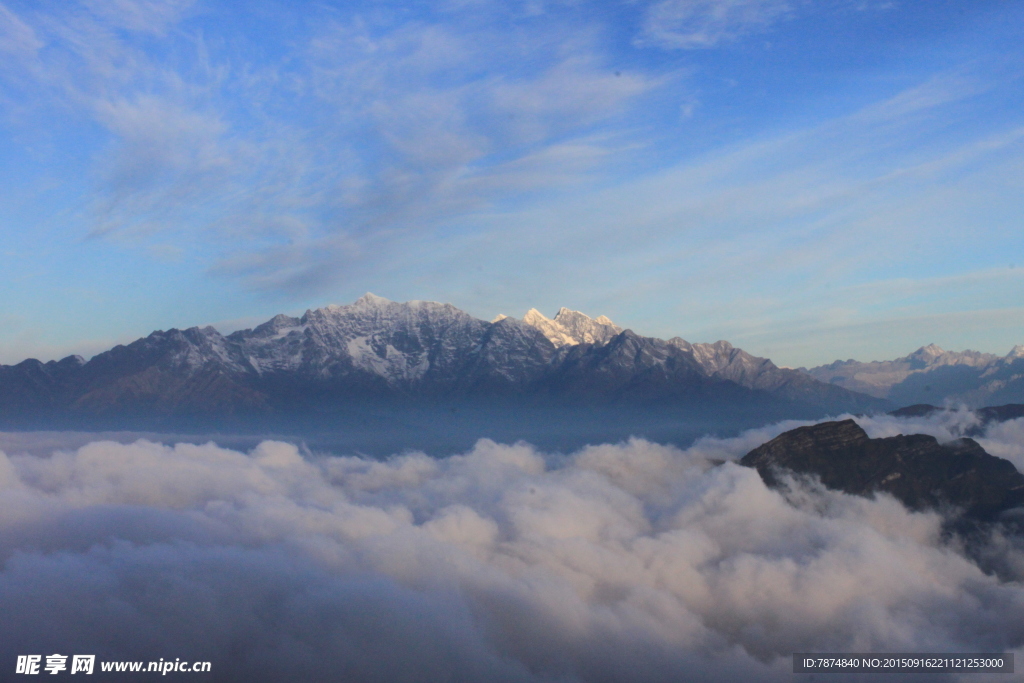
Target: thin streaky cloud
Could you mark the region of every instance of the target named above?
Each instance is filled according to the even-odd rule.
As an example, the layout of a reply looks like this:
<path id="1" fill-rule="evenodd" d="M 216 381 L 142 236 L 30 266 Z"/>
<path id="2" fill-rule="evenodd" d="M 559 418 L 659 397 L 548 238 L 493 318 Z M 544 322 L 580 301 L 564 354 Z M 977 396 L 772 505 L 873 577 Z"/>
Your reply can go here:
<path id="1" fill-rule="evenodd" d="M 788 0 L 663 0 L 654 3 L 647 9 L 643 22 L 643 31 L 636 41 L 641 46 L 654 46 L 667 49 L 703 49 L 712 48 L 723 42 L 734 41 L 750 33 L 763 31 L 792 13 L 796 3 Z"/>
<path id="2" fill-rule="evenodd" d="M 168 28 L 181 21 L 196 4 L 196 0 L 83 0 L 83 4 L 95 15 L 110 25 L 134 31 L 163 35 Z"/>
<path id="3" fill-rule="evenodd" d="M 22 20 L 2 3 L 0 3 L 0 52 L 12 54 L 31 55 L 43 47 L 44 43 L 40 40 L 31 26 Z"/>

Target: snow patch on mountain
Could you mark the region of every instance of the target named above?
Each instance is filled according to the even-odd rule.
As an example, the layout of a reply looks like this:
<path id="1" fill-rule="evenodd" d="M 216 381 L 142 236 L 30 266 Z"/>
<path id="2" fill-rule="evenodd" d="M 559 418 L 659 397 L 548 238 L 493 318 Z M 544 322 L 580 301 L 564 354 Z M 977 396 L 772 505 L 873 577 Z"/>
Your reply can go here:
<path id="1" fill-rule="evenodd" d="M 430 367 L 429 359 L 423 354 L 403 353 L 390 344 L 384 344 L 382 348 L 375 348 L 374 340 L 369 337 L 357 337 L 347 341 L 346 350 L 352 360 L 353 366 L 385 378 L 390 384 L 395 385 L 402 381 L 414 381 L 420 379 Z"/>

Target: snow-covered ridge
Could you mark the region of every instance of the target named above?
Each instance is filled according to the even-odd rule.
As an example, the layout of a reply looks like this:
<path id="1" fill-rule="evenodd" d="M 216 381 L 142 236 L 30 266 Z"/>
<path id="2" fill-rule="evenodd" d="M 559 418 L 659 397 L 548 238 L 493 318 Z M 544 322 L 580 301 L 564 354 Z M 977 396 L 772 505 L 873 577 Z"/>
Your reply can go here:
<path id="1" fill-rule="evenodd" d="M 562 307 L 552 320 L 532 309 L 522 320 L 501 316 L 488 323 L 449 304 L 424 301 L 397 303 L 369 293 L 349 305 L 333 305 L 307 311 L 300 317 L 277 315 L 260 325 L 224 336 L 212 327 L 162 331 L 98 355 L 84 365 L 74 359 L 0 368 L 0 385 L 42 387 L 46 393 L 40 400 L 98 413 L 139 405 L 155 414 L 186 412 L 201 414 L 275 410 L 321 410 L 324 406 L 392 399 L 411 400 L 479 397 L 515 401 L 611 401 L 615 400 L 688 401 L 708 387 L 734 401 L 736 385 L 813 405 L 835 405 L 845 410 L 865 404 L 862 398 L 819 383 L 798 372 L 779 369 L 767 359 L 755 357 L 722 341 L 711 344 L 691 344 L 679 338 L 667 341 L 638 335 L 601 316 L 596 318 Z M 746 399 L 762 402 L 764 394 L 750 395 Z"/>
<path id="2" fill-rule="evenodd" d="M 350 305 L 329 305 L 322 308 L 307 310 L 300 319 L 278 316 L 253 330 L 244 330 L 231 335 L 257 374 L 273 370 L 301 371 L 315 376 L 328 377 L 357 370 L 381 377 L 390 385 L 419 380 L 434 366 L 445 366 L 445 347 L 454 348 L 479 332 L 487 323 L 477 320 L 449 304 L 421 301 L 397 303 L 368 292 Z"/>
<path id="3" fill-rule="evenodd" d="M 242 359 L 230 359 L 237 364 L 245 364 L 258 374 L 283 371 L 328 378 L 356 371 L 379 377 L 389 386 L 402 387 L 433 379 L 452 384 L 483 361 L 489 372 L 513 383 L 524 381 L 557 360 L 553 351 L 582 345 L 605 346 L 625 331 L 605 316 L 592 317 L 563 306 L 552 319 L 531 308 L 521 321 L 501 314 L 488 323 L 475 318 L 449 304 L 421 301 L 399 303 L 368 293 L 350 305 L 331 305 L 307 311 L 300 319 L 280 314 L 254 329 L 235 332 L 227 338 Z M 668 341 L 649 340 L 682 351 L 699 374 L 733 382 L 749 388 L 770 389 L 792 382 L 797 373 L 777 368 L 770 360 L 753 356 L 725 341 L 692 344 L 678 337 Z M 656 365 L 667 360 L 656 353 L 651 357 Z"/>

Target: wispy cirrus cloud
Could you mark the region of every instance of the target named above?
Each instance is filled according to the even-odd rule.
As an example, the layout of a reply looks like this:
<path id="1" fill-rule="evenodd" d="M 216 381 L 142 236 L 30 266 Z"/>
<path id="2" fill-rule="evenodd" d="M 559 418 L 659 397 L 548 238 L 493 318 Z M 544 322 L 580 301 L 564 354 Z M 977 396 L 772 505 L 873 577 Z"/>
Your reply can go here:
<path id="1" fill-rule="evenodd" d="M 672 49 L 691 49 L 710 48 L 722 43 L 733 41 L 747 34 L 762 31 L 791 14 L 799 1 L 785 0 L 663 0 L 653 3 L 647 10 L 642 25 L 642 32 L 637 38 L 637 44 Z"/>
<path id="2" fill-rule="evenodd" d="M 0 3 L 0 52 L 12 54 L 33 54 L 44 45 L 30 25 L 25 22 L 4 5 Z"/>
<path id="3" fill-rule="evenodd" d="M 88 10 L 109 25 L 131 30 L 161 35 L 171 26 L 182 20 L 196 4 L 196 0 L 82 0 Z"/>
<path id="4" fill-rule="evenodd" d="M 513 42 L 491 20 L 482 23 L 473 12 L 439 12 L 406 19 L 363 10 L 313 9 L 301 38 L 280 46 L 286 57 L 277 61 L 243 61 L 229 50 L 214 51 L 209 40 L 182 27 L 164 39 L 175 47 L 176 59 L 156 61 L 137 33 L 163 35 L 196 12 L 192 2 L 119 1 L 116 5 L 86 3 L 87 11 L 32 17 L 54 47 L 34 65 L 47 85 L 33 93 L 40 106 L 57 101 L 106 133 L 90 173 L 97 193 L 89 209 L 91 235 L 133 241 L 160 232 L 201 238 L 219 246 L 221 256 L 210 272 L 240 279 L 251 287 L 300 295 L 328 288 L 356 257 L 385 253 L 401 236 L 439 229 L 440 222 L 520 195 L 583 182 L 626 145 L 622 138 L 594 134 L 664 82 L 661 76 L 609 66 L 597 25 L 565 32 L 557 25 L 517 26 L 513 11 Z M 30 24 L 11 14 L 11 21 L 31 32 Z"/>
<path id="5" fill-rule="evenodd" d="M 95 103 L 96 116 L 118 140 L 102 166 L 102 182 L 107 191 L 96 207 L 96 220 L 91 234 L 95 236 L 130 228 L 160 230 L 166 217 L 179 217 L 182 205 L 193 205 L 222 189 L 237 161 L 237 152 L 225 144 L 226 125 L 214 114 L 205 114 L 185 108 L 161 98 L 143 96 L 133 100 L 100 100 Z"/>
<path id="6" fill-rule="evenodd" d="M 621 152 L 625 143 L 614 135 L 594 135 L 595 128 L 628 110 L 641 97 L 659 85 L 660 78 L 637 72 L 615 72 L 605 65 L 598 46 L 591 41 L 548 35 L 529 45 L 506 43 L 490 29 L 449 36 L 451 29 L 436 25 L 369 27 L 360 21 L 334 24 L 310 41 L 310 69 L 296 77 L 334 120 L 318 131 L 334 139 L 346 139 L 342 156 L 331 161 L 339 200 L 326 220 L 302 240 L 230 257 L 215 267 L 215 273 L 239 275 L 254 286 L 303 292 L 329 286 L 355 256 L 379 255 L 404 236 L 444 229 L 443 222 L 524 194 L 578 184 L 599 170 L 607 157 Z M 512 61 L 528 53 L 530 60 L 512 73 L 499 77 L 483 66 Z"/>

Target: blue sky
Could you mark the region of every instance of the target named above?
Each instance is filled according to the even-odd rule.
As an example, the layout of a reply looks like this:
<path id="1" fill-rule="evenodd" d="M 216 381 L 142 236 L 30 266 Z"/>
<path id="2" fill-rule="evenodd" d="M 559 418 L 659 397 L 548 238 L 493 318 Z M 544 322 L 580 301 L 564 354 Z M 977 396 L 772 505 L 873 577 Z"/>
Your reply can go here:
<path id="1" fill-rule="evenodd" d="M 1005 353 L 1024 333 L 1024 1 L 761 0 L 326 2 L 163 0 L 0 0 L 0 362 L 93 353 L 163 328 L 213 324 L 226 331 L 258 323 L 276 313 L 351 301 L 368 290 L 395 300 L 445 300 L 483 318 L 569 306 L 654 336 L 710 341 L 721 338 L 787 365 L 897 357 L 927 343 Z"/>

